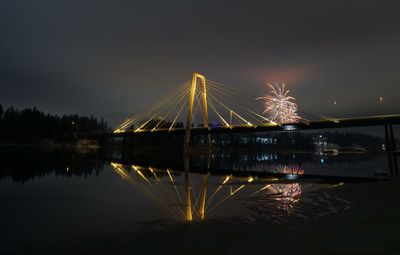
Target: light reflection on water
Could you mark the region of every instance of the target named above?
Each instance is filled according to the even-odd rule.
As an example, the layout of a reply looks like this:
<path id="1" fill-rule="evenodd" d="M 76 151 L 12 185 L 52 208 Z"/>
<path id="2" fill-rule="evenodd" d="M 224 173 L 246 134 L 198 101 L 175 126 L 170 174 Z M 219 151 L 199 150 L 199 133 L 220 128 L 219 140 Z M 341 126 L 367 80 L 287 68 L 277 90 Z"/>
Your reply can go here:
<path id="1" fill-rule="evenodd" d="M 258 153 L 250 152 L 176 155 L 171 153 L 142 154 L 138 155 L 131 152 L 102 152 L 81 154 L 71 151 L 42 151 L 35 149 L 14 149 L 1 149 L 0 160 L 0 196 L 4 207 L 0 211 L 3 233 L 2 238 L 4 247 L 12 246 L 21 241 L 38 243 L 44 238 L 50 243 L 52 239 L 63 240 L 72 236 L 79 238 L 114 232 L 125 227 L 134 228 L 134 225 L 152 221 L 161 226 L 166 221 L 175 224 L 216 220 L 232 219 L 239 222 L 251 224 L 266 221 L 289 228 L 295 227 L 318 218 L 342 212 L 354 208 L 350 195 L 339 195 L 335 192 L 343 187 L 359 183 L 375 182 L 389 177 L 384 155 L 352 155 L 332 156 L 301 153 L 276 153 L 272 152 Z"/>
<path id="2" fill-rule="evenodd" d="M 146 166 L 135 164 L 123 164 L 112 161 L 111 166 L 122 178 L 166 211 L 177 221 L 186 222 L 232 217 L 244 217 L 259 221 L 260 217 L 289 226 L 291 218 L 300 218 L 308 220 L 351 208 L 351 202 L 341 198 L 331 196 L 328 190 L 344 185 L 344 181 L 348 182 L 367 181 L 377 181 L 373 172 L 362 173 L 360 177 L 354 176 L 336 176 L 323 173 L 307 175 L 299 162 L 293 161 L 296 157 L 292 155 L 289 161 L 285 164 L 278 160 L 278 156 L 267 156 L 246 154 L 232 163 L 234 155 L 198 154 L 183 154 L 183 168 L 178 169 Z M 237 166 L 230 171 L 226 171 L 226 161 L 230 167 Z"/>

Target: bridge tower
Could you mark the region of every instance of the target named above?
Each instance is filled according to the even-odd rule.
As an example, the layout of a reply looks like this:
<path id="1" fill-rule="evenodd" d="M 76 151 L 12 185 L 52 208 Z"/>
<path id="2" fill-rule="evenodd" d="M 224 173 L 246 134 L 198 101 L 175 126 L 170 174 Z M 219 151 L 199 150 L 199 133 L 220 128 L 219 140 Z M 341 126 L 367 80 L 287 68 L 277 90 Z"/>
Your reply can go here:
<path id="1" fill-rule="evenodd" d="M 200 80 L 201 98 L 201 107 L 202 107 L 204 127 L 209 128 L 208 118 L 207 97 L 206 85 L 205 76 L 194 71 L 192 78 L 190 91 L 189 96 L 188 111 L 186 129 L 184 141 L 184 149 L 188 149 L 191 143 L 191 136 L 190 132 L 193 124 L 193 110 L 195 99 L 197 84 Z M 210 148 L 210 136 L 208 133 L 207 138 L 207 144 L 209 150 Z"/>

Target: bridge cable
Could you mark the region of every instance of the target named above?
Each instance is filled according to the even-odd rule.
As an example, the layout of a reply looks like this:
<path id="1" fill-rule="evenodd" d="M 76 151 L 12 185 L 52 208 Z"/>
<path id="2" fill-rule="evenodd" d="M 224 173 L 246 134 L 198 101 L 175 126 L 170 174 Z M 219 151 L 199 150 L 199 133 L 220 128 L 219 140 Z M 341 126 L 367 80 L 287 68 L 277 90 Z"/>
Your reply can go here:
<path id="1" fill-rule="evenodd" d="M 166 115 L 162 115 L 159 122 L 157 124 L 152 130 L 152 131 L 156 130 L 159 125 L 164 121 L 167 121 L 167 118 L 172 111 L 177 109 L 181 103 L 185 100 L 188 93 L 186 91 L 184 94 L 179 97 L 176 100 L 171 107 L 166 109 L 168 111 L 164 114 Z"/>
<path id="2" fill-rule="evenodd" d="M 164 104 L 172 99 L 174 99 L 178 94 L 179 96 L 181 92 L 186 90 L 190 81 L 187 81 L 177 89 L 165 97 L 157 103 L 148 109 L 132 117 L 120 125 L 116 128 L 116 131 L 121 130 L 123 130 L 130 125 L 135 121 L 140 118 L 143 118 L 151 113 L 156 111 Z"/>
<path id="3" fill-rule="evenodd" d="M 143 119 L 151 113 L 153 113 L 153 115 L 149 117 L 147 117 L 147 121 L 140 126 L 136 131 L 142 130 L 146 125 L 156 117 L 168 110 L 170 105 L 175 103 L 177 101 L 173 101 L 171 100 L 167 102 L 164 102 L 166 103 L 160 105 L 150 112 L 148 112 L 143 115 L 141 115 L 141 119 L 137 118 L 139 121 L 143 121 Z M 178 98 L 183 98 L 185 97 L 187 93 L 187 89 L 182 91 L 178 94 L 179 95 L 174 96 L 174 99 Z M 156 113 L 155 110 L 158 110 Z"/>
<path id="4" fill-rule="evenodd" d="M 234 114 L 239 116 L 239 119 L 240 117 L 242 121 L 245 121 L 245 124 L 248 124 L 249 121 L 246 120 L 237 113 L 231 108 L 230 108 L 223 103 L 216 97 L 218 97 L 217 93 L 216 93 L 212 95 L 214 99 L 218 101 L 219 103 L 223 105 L 223 107 L 230 111 Z M 255 120 L 261 124 L 265 123 L 264 122 L 257 118 L 252 115 L 249 115 L 251 118 Z M 237 106 L 241 108 L 241 110 L 249 111 L 244 107 L 242 106 L 237 104 Z M 254 112 L 250 112 L 253 114 L 254 114 Z M 256 116 L 258 115 L 256 114 L 255 114 Z M 265 119 L 264 117 L 263 119 Z"/>
<path id="5" fill-rule="evenodd" d="M 252 115 L 249 115 L 254 119 L 263 124 L 266 122 L 264 122 L 259 120 L 259 119 L 252 116 L 253 115 L 254 115 L 265 121 L 271 122 L 269 119 L 253 111 L 237 102 L 237 98 L 220 90 L 221 89 L 212 85 L 210 87 L 212 91 L 219 95 L 220 93 L 221 95 L 221 97 L 228 97 L 231 99 L 232 103 L 236 105 L 246 111 L 252 114 Z M 216 95 L 215 95 L 213 96 L 218 96 Z M 254 98 L 253 99 L 254 101 Z"/>
<path id="6" fill-rule="evenodd" d="M 225 121 L 225 120 L 217 110 L 214 105 L 211 101 L 209 97 L 207 95 L 207 99 L 211 107 L 220 119 L 223 122 L 220 124 L 224 124 L 226 127 L 230 128 L 229 124 Z"/>

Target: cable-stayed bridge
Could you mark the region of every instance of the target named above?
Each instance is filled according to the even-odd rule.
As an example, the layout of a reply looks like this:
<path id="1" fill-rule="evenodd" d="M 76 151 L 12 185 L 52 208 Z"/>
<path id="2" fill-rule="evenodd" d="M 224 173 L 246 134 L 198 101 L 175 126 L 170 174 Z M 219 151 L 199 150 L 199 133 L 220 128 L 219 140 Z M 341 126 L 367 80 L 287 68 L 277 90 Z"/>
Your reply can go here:
<path id="1" fill-rule="evenodd" d="M 372 126 L 385 126 L 387 149 L 394 151 L 396 147 L 392 125 L 400 123 L 400 114 L 369 116 L 354 118 L 337 118 L 315 113 L 303 112 L 299 111 L 301 115 L 293 122 L 279 122 L 265 115 L 260 109 L 260 101 L 254 96 L 226 85 L 206 79 L 204 75 L 197 73 L 193 73 L 192 79 L 185 82 L 181 86 L 152 107 L 128 119 L 118 126 L 110 136 L 116 137 L 165 136 L 184 136 L 183 144 L 187 149 L 191 144 L 191 136 L 196 135 L 207 135 L 206 142 L 210 147 L 210 134 L 242 133 L 307 130 Z"/>
<path id="2" fill-rule="evenodd" d="M 212 164 L 213 152 L 211 152 L 212 135 L 227 134 L 241 134 L 263 132 L 290 132 L 304 130 L 314 130 L 351 127 L 384 126 L 389 167 L 397 172 L 398 164 L 396 157 L 392 157 L 396 152 L 396 144 L 392 125 L 400 123 L 400 114 L 369 116 L 354 118 L 337 118 L 315 113 L 301 112 L 289 121 L 280 121 L 270 114 L 266 115 L 260 105 L 261 101 L 251 94 L 205 78 L 202 74 L 194 73 L 191 80 L 185 82 L 178 88 L 152 107 L 128 119 L 121 124 L 108 136 L 122 138 L 122 142 L 139 150 L 161 145 L 184 148 L 182 162 L 177 163 L 177 155 L 167 155 L 168 159 L 162 158 L 158 165 L 153 163 L 155 155 L 150 155 L 152 166 L 142 166 L 125 159 L 133 154 L 130 149 L 125 156 L 121 152 L 121 159 L 113 159 L 112 167 L 121 177 L 166 209 L 171 215 L 184 222 L 195 220 L 202 220 L 213 215 L 222 204 L 243 193 L 251 197 L 266 191 L 276 199 L 291 207 L 291 202 L 296 202 L 303 191 L 299 182 L 321 181 L 321 176 L 307 176 L 301 168 L 296 165 L 284 165 L 266 173 L 243 171 L 233 172 L 230 165 L 225 173 L 220 162 Z M 343 184 L 343 181 L 360 181 L 352 178 L 343 179 L 324 175 L 325 181 L 333 183 L 333 187 Z M 194 136 L 200 136 L 202 149 L 208 149 L 199 151 L 193 141 Z M 214 174 L 222 175 L 215 184 L 207 180 Z M 284 198 L 275 196 L 283 193 Z M 174 164 L 168 165 L 170 159 Z"/>

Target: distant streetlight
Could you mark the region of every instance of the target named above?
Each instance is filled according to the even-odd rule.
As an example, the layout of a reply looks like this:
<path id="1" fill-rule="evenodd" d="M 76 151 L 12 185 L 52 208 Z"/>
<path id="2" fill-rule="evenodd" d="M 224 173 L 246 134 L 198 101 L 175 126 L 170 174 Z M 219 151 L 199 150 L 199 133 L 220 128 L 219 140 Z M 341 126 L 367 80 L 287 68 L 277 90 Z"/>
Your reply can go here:
<path id="1" fill-rule="evenodd" d="M 382 114 L 382 105 L 384 101 L 384 99 L 381 95 L 381 97 L 379 97 L 379 109 L 381 116 Z"/>
<path id="2" fill-rule="evenodd" d="M 334 115 L 337 115 L 338 113 L 337 101 L 335 101 L 337 100 L 333 101 L 332 112 Z"/>
<path id="3" fill-rule="evenodd" d="M 72 125 L 75 125 L 75 123 L 76 122 L 72 121 Z"/>

